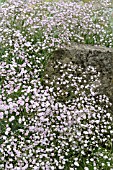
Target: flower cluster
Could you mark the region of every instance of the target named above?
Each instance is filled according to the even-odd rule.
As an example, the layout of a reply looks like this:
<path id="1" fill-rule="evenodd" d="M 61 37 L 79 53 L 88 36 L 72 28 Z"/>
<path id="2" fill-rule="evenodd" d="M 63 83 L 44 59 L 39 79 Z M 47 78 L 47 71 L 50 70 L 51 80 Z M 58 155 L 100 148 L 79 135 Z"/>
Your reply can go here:
<path id="1" fill-rule="evenodd" d="M 25 4 L 24 1 L 19 1 L 9 0 L 8 2 L 3 4 L 1 7 L 0 39 L 0 43 L 2 46 L 2 52 L 9 50 L 13 55 L 19 51 L 23 51 L 29 54 L 35 54 L 44 51 L 49 52 L 55 49 L 60 48 L 65 46 L 63 45 L 69 44 L 73 41 L 75 42 L 91 44 L 96 45 L 101 45 L 111 47 L 113 47 L 113 39 L 112 20 L 111 22 L 112 16 L 112 8 L 110 8 L 110 2 L 106 0 L 106 4 L 103 0 L 99 9 L 95 5 L 93 1 L 84 5 L 80 3 L 74 2 L 53 2 L 55 3 L 47 2 L 43 2 L 40 0 L 29 1 Z"/>
<path id="2" fill-rule="evenodd" d="M 57 61 L 55 68 L 59 70 L 61 77 L 57 78 L 55 75 L 49 82 L 49 75 L 44 76 L 43 72 L 48 58 L 54 50 L 70 45 L 72 41 L 83 43 L 90 43 L 96 45 L 113 46 L 112 28 L 109 22 L 110 11 L 105 8 L 109 3 L 103 4 L 102 8 L 98 11 L 94 8 L 93 3 L 87 4 L 83 6 L 75 2 L 65 2 L 57 3 L 43 2 L 40 0 L 30 0 L 26 2 L 15 0 L 9 0 L 1 5 L 0 14 L 0 101 L 0 170 L 27 170 L 32 169 L 36 170 L 40 169 L 45 170 L 63 169 L 72 170 L 84 167 L 87 170 L 93 167 L 95 170 L 99 169 L 112 168 L 113 164 L 111 153 L 108 152 L 111 148 L 113 132 L 112 119 L 110 108 L 111 104 L 107 96 L 98 93 L 98 88 L 100 85 L 99 74 L 92 66 L 85 69 L 80 66 L 73 66 L 73 63 L 68 63 L 64 65 Z"/>
<path id="3" fill-rule="evenodd" d="M 47 74 L 44 82 L 48 83 L 44 85 L 45 86 L 40 85 L 36 87 L 29 88 L 27 89 L 32 95 L 30 100 L 17 100 L 14 105 L 12 101 L 10 100 L 6 108 L 5 115 L 3 123 L 4 123 L 5 129 L 1 136 L 2 143 L 1 146 L 1 159 L 2 161 L 1 168 L 19 170 L 32 169 L 36 170 L 41 169 L 76 169 L 84 164 L 88 166 L 86 168 L 91 166 L 97 169 L 112 166 L 112 159 L 110 154 L 108 154 L 107 149 L 112 141 L 112 137 L 113 133 L 112 128 L 112 117 L 109 109 L 111 105 L 107 96 L 98 94 L 97 90 L 100 84 L 99 77 L 99 73 L 97 73 L 95 69 L 90 66 L 85 70 L 80 67 L 74 67 L 72 63 L 63 66 L 60 62 L 56 67 L 56 68 L 60 69 L 61 75 L 57 80 L 55 76 L 51 83 L 49 83 L 48 76 Z M 23 106 L 23 110 L 19 111 L 22 113 L 18 115 L 15 109 L 16 104 L 21 110 L 21 106 Z M 27 115 L 24 109 L 26 105 L 26 103 L 29 109 Z M 7 115 L 9 107 L 10 105 L 13 111 L 10 110 L 10 115 Z M 63 100 L 62 96 L 64 96 L 67 95 L 67 101 Z M 67 71 L 63 72 L 66 67 Z M 68 94 L 72 91 L 72 95 Z M 99 156 L 101 160 L 101 164 L 99 160 Z M 86 159 L 83 159 L 85 155 Z M 104 157 L 101 155 L 104 154 Z"/>

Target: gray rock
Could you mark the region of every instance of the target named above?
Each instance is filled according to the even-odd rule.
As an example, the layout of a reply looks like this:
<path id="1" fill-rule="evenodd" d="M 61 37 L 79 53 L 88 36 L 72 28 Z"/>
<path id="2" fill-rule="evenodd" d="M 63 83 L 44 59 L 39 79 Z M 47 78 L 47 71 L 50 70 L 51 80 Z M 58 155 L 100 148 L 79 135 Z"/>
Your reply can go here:
<path id="1" fill-rule="evenodd" d="M 55 76 L 60 77 L 60 73 L 58 69 L 55 69 L 55 62 L 57 61 L 61 63 L 63 64 L 61 65 L 67 64 L 71 61 L 73 64 L 74 65 L 79 65 L 83 68 L 87 68 L 89 66 L 94 66 L 92 67 L 96 68 L 97 72 L 100 72 L 101 86 L 100 84 L 99 92 L 100 94 L 104 94 L 108 96 L 109 97 L 111 102 L 113 103 L 113 49 L 111 48 L 107 48 L 99 46 L 95 46 L 78 44 L 73 44 L 73 45 L 64 49 L 60 49 L 54 52 L 54 53 L 48 62 L 46 69 L 46 74 L 48 74 L 49 80 L 51 82 Z"/>

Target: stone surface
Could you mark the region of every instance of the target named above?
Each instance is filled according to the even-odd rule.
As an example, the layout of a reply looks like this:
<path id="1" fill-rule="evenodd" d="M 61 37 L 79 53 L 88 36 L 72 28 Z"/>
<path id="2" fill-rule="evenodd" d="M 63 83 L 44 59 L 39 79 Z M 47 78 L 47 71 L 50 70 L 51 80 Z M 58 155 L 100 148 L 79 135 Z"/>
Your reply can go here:
<path id="1" fill-rule="evenodd" d="M 101 94 L 105 94 L 109 97 L 111 102 L 113 103 L 113 49 L 101 47 L 99 46 L 84 45 L 78 44 L 73 44 L 73 45 L 64 49 L 60 49 L 54 52 L 54 53 L 48 62 L 45 73 L 49 75 L 49 82 L 51 82 L 55 76 L 60 77 L 60 70 L 56 69 L 55 68 L 55 67 L 58 61 L 59 62 L 63 64 L 61 65 L 67 64 L 71 61 L 73 64 L 74 65 L 80 66 L 85 69 L 86 68 L 89 66 L 93 66 L 97 71 L 97 72 L 101 72 L 100 73 L 101 84 L 99 88 L 99 93 Z"/>

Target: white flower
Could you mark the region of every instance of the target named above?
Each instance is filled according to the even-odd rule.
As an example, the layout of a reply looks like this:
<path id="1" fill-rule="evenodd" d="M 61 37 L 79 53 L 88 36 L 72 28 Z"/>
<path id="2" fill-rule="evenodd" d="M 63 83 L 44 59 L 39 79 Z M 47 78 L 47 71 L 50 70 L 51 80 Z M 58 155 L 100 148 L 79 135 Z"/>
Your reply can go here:
<path id="1" fill-rule="evenodd" d="M 77 161 L 75 162 L 74 163 L 75 166 L 79 166 L 79 164 Z"/>
<path id="2" fill-rule="evenodd" d="M 30 47 L 31 45 L 31 43 L 29 42 L 27 42 L 24 44 L 26 47 Z"/>
<path id="3" fill-rule="evenodd" d="M 79 131 L 77 131 L 77 135 L 80 136 L 81 136 L 81 132 Z"/>
<path id="4" fill-rule="evenodd" d="M 107 159 L 109 157 L 106 155 L 102 158 Z"/>
<path id="5" fill-rule="evenodd" d="M 20 117 L 18 121 L 20 124 L 22 121 L 22 119 Z"/>
<path id="6" fill-rule="evenodd" d="M 89 168 L 88 167 L 84 167 L 84 170 L 89 170 Z"/>
<path id="7" fill-rule="evenodd" d="M 9 167 L 7 168 L 12 169 L 13 169 L 13 164 L 10 163 Z"/>
<path id="8" fill-rule="evenodd" d="M 9 127 L 8 126 L 7 131 L 10 131 L 12 129 Z"/>
<path id="9" fill-rule="evenodd" d="M 5 140 L 8 138 L 5 136 L 2 137 L 4 141 Z"/>
<path id="10" fill-rule="evenodd" d="M 110 117 L 110 113 L 108 113 L 105 115 L 109 118 Z"/>
<path id="11" fill-rule="evenodd" d="M 110 133 L 113 134 L 113 130 L 111 130 Z"/>
<path id="12" fill-rule="evenodd" d="M 12 122 L 15 118 L 16 117 L 12 116 L 9 118 L 9 122 Z"/>
<path id="13" fill-rule="evenodd" d="M 6 105 L 0 105 L 0 110 L 4 111 L 7 110 L 8 106 Z"/>
<path id="14" fill-rule="evenodd" d="M 35 126 L 29 126 L 29 130 L 32 131 L 36 130 L 35 129 Z"/>
<path id="15" fill-rule="evenodd" d="M 64 167 L 60 165 L 59 164 L 59 169 L 64 169 Z"/>
<path id="16" fill-rule="evenodd" d="M 19 167 L 17 167 L 16 170 L 21 170 L 21 168 Z"/>
<path id="17" fill-rule="evenodd" d="M 3 119 L 3 112 L 0 112 L 0 119 Z"/>
<path id="18" fill-rule="evenodd" d="M 6 130 L 5 135 L 8 135 L 9 131 Z"/>
<path id="19" fill-rule="evenodd" d="M 50 107 L 50 104 L 47 100 L 46 102 L 46 109 L 49 105 Z"/>

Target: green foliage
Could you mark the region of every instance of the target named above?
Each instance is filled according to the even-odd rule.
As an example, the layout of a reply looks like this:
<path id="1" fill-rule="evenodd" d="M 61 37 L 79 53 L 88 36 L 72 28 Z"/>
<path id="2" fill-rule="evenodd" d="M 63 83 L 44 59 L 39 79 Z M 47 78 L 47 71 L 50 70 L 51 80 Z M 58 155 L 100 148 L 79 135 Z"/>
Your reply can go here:
<path id="1" fill-rule="evenodd" d="M 0 3 L 2 3 L 6 2 L 6 0 L 0 0 Z"/>

